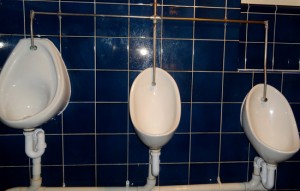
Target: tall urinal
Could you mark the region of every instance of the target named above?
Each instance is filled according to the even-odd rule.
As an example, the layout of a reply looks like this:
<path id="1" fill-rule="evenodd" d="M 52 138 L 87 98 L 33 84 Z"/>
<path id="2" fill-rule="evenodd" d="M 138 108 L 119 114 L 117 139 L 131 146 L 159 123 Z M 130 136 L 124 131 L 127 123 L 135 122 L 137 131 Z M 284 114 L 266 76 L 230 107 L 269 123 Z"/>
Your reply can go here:
<path id="1" fill-rule="evenodd" d="M 51 41 L 47 39 L 42 39 L 36 38 L 34 41 L 37 48 L 35 51 L 30 49 L 31 44 L 30 39 L 21 39 L 13 50 L 6 62 L 1 72 L 0 79 L 0 118 L 2 122 L 11 127 L 22 129 L 31 129 L 37 127 L 63 111 L 66 107 L 69 101 L 71 90 L 69 77 L 64 63 L 59 52 Z"/>
<path id="2" fill-rule="evenodd" d="M 261 160 L 262 170 L 262 179 L 265 187 L 269 189 L 273 187 L 274 175 L 277 163 L 279 163 L 289 159 L 299 150 L 300 143 L 298 130 L 294 115 L 288 102 L 282 94 L 278 90 L 268 84 L 266 94 L 267 99 L 265 102 L 262 98 L 264 88 L 264 84 L 258 84 L 252 88 L 244 100 L 241 110 L 241 124 L 243 127 L 246 135 L 257 152 L 263 160 Z"/>
<path id="3" fill-rule="evenodd" d="M 178 126 L 181 114 L 181 104 L 179 91 L 175 80 L 165 71 L 159 68 L 156 68 L 156 85 L 152 85 L 153 68 L 148 68 L 140 73 L 134 81 L 131 88 L 130 95 L 130 116 L 136 132 L 141 141 L 151 149 L 151 152 L 154 159 L 154 166 L 158 166 L 155 164 L 159 161 L 160 149 L 170 140 Z M 157 175 L 159 172 L 153 173 Z"/>

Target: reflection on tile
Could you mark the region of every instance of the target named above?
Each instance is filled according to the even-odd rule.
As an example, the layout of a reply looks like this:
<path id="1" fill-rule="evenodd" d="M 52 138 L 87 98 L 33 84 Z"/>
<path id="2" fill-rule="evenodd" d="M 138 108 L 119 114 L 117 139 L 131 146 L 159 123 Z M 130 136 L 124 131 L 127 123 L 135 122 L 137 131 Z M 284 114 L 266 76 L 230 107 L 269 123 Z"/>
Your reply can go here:
<path id="1" fill-rule="evenodd" d="M 94 39 L 92 38 L 62 38 L 62 56 L 66 65 L 67 69 L 90 69 L 94 68 L 94 50 L 93 52 L 94 46 Z"/>
<path id="2" fill-rule="evenodd" d="M 122 39 L 116 38 L 98 38 L 97 41 L 96 59 L 97 61 L 97 68 L 102 69 L 127 69 L 128 67 L 128 40 L 126 39 L 120 38 Z"/>

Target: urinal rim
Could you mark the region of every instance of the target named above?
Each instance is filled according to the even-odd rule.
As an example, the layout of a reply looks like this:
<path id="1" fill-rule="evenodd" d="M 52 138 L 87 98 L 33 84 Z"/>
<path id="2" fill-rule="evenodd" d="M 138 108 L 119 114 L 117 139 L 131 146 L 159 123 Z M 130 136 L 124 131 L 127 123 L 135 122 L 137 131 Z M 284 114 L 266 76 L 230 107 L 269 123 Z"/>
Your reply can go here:
<path id="1" fill-rule="evenodd" d="M 248 128 L 250 131 L 252 135 L 258 142 L 261 145 L 276 152 L 284 154 L 291 154 L 295 153 L 299 150 L 300 142 L 298 137 L 298 148 L 295 148 L 297 147 L 293 145 L 290 150 L 280 150 L 277 148 L 275 148 L 269 144 L 265 142 L 259 137 L 254 132 L 252 122 L 249 120 L 247 120 L 248 125 L 249 127 Z M 292 115 L 292 116 L 289 115 L 293 125 L 297 130 L 297 125 L 291 108 L 288 102 L 284 96 L 283 97 L 282 93 L 272 86 L 271 85 L 267 85 L 267 91 L 270 91 L 270 89 L 280 96 L 280 98 L 284 101 L 284 105 L 285 105 L 288 111 L 288 113 Z M 257 84 L 252 88 L 246 96 L 242 104 L 240 117 L 241 123 L 242 126 L 242 116 L 244 112 L 242 112 L 244 109 L 249 110 L 249 99 L 248 99 L 251 94 L 258 89 L 261 88 L 261 92 L 263 92 L 263 88 L 264 84 Z M 245 112 L 245 115 L 247 115 L 247 119 L 249 119 L 250 112 Z M 298 131 L 297 132 L 299 135 Z"/>
<path id="2" fill-rule="evenodd" d="M 176 99 L 174 100 L 178 100 L 176 103 L 176 108 L 178 108 L 176 114 L 176 121 L 173 123 L 176 124 L 171 127 L 173 128 L 167 129 L 169 130 L 164 133 L 156 134 L 154 134 L 146 132 L 141 128 L 136 126 L 136 117 L 133 117 L 132 111 L 133 104 L 134 100 L 132 91 L 133 92 L 136 86 L 134 85 L 137 83 L 144 73 L 153 71 L 153 68 L 151 67 L 144 69 L 135 79 L 132 85 L 130 90 L 129 107 L 129 111 L 132 122 L 133 125 L 135 130 L 136 130 L 144 135 L 155 137 L 160 137 L 167 136 L 173 134 L 176 130 L 178 128 L 181 116 L 181 101 L 180 96 L 179 89 L 176 82 L 170 74 L 164 70 L 158 67 L 156 67 L 156 75 L 159 71 L 160 72 L 167 76 L 170 80 L 173 85 L 176 95 L 175 94 Z M 151 83 L 151 82 L 152 81 L 148 82 Z"/>
<path id="3" fill-rule="evenodd" d="M 56 76 L 57 80 L 55 92 L 51 100 L 49 100 L 49 103 L 46 107 L 36 114 L 24 119 L 15 120 L 7 119 L 6 116 L 1 114 L 1 121 L 11 127 L 20 129 L 24 129 L 33 128 L 42 124 L 46 122 L 53 117 L 54 117 L 58 110 L 52 110 L 62 103 L 67 102 L 63 110 L 57 112 L 61 113 L 67 106 L 69 102 L 71 91 L 70 86 L 70 82 L 66 67 L 64 62 L 60 54 L 55 46 L 49 39 L 45 38 L 34 38 L 35 45 L 38 47 L 42 44 L 46 49 L 46 50 L 52 58 Z M 3 71 L 9 70 L 13 66 L 12 62 L 13 58 L 10 56 L 16 54 L 17 48 L 21 49 L 23 45 L 30 47 L 30 39 L 24 39 L 20 39 L 16 47 L 11 53 L 8 58 L 2 70 Z M 69 94 L 67 100 L 60 100 L 60 97 L 64 97 L 64 94 Z M 52 116 L 50 118 L 42 122 L 37 119 L 44 119 L 48 116 Z M 0 75 L 0 81 L 2 77 L 3 79 L 3 75 Z M 60 79 L 63 77 L 68 78 L 68 79 Z M 34 125 L 27 126 L 32 123 Z M 24 42 L 24 45 L 20 44 Z M 63 108 L 59 109 L 60 110 Z"/>

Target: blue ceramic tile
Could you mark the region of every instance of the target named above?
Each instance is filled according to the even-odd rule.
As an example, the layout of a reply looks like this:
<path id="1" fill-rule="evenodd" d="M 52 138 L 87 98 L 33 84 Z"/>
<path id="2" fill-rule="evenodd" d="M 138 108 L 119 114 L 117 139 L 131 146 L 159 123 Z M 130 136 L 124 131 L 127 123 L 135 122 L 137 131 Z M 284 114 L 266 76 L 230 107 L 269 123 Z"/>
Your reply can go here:
<path id="1" fill-rule="evenodd" d="M 221 108 L 221 104 L 198 104 L 194 103 L 193 105 L 192 114 L 192 132 L 219 132 L 220 130 L 220 124 Z"/>
<path id="2" fill-rule="evenodd" d="M 94 19 L 93 17 L 75 16 L 64 16 L 62 20 L 62 25 L 61 29 L 62 31 L 62 35 L 69 35 L 88 36 L 94 36 Z"/>
<path id="3" fill-rule="evenodd" d="M 278 15 L 280 14 L 276 15 L 276 41 L 278 42 L 282 42 L 299 43 L 300 41 L 299 32 L 300 34 L 300 28 L 299 24 L 300 22 L 300 18 L 299 16 L 291 15 Z M 299 13 L 299 8 L 298 10 L 298 15 Z"/>
<path id="4" fill-rule="evenodd" d="M 64 133 L 91 133 L 95 132 L 95 117 L 94 111 L 95 113 L 95 107 L 93 103 L 69 103 L 68 107 L 64 113 L 64 121 L 63 119 L 64 127 Z"/>
<path id="5" fill-rule="evenodd" d="M 224 23 L 204 22 L 200 21 L 195 23 L 195 38 L 198 39 L 224 39 Z M 196 17 L 199 18 L 222 19 L 223 19 L 225 15 L 224 9 L 201 8 L 197 8 L 196 11 Z"/>
<path id="6" fill-rule="evenodd" d="M 218 171 L 218 164 L 213 163 L 215 164 L 205 163 L 207 164 L 191 164 L 190 169 L 190 184 L 204 184 L 217 183 Z"/>
<path id="7" fill-rule="evenodd" d="M 153 25 L 152 20 L 148 19 L 131 19 L 130 22 L 130 36 L 133 37 L 143 37 L 141 38 L 148 37 L 152 37 L 153 35 L 153 28 L 152 30 Z M 158 32 L 157 31 L 157 36 L 159 36 Z"/>
<path id="8" fill-rule="evenodd" d="M 133 186 L 144 186 L 146 183 L 146 178 L 144 178 L 148 176 L 148 164 L 144 165 L 140 164 L 136 165 L 130 165 L 129 168 L 129 175 L 130 185 Z"/>
<path id="9" fill-rule="evenodd" d="M 243 37 L 239 40 L 246 41 L 246 27 L 248 28 L 247 36 L 248 43 L 249 42 L 264 42 L 265 40 L 265 26 L 262 24 L 248 24 L 248 26 L 246 24 L 242 24 L 244 25 L 241 25 L 241 31 L 243 35 L 240 37 Z M 275 14 L 266 14 L 254 13 L 250 13 L 248 17 L 248 20 L 264 21 L 267 20 L 269 21 L 268 30 L 268 42 L 272 42 L 273 40 L 274 28 L 274 24 Z"/>
<path id="10" fill-rule="evenodd" d="M 220 41 L 195 41 L 194 50 L 194 70 L 211 71 L 221 71 L 223 67 L 223 60 L 224 42 Z"/>
<path id="11" fill-rule="evenodd" d="M 239 0 L 229 0 L 231 1 L 227 1 L 227 7 L 234 8 L 240 8 L 241 6 L 241 1 Z"/>
<path id="12" fill-rule="evenodd" d="M 2 68 L 4 65 L 6 61 L 10 54 L 13 50 L 21 38 L 20 37 L 8 36 L 2 36 L 1 34 L 0 39 L 1 46 L 0 51 L 0 67 Z"/>
<path id="13" fill-rule="evenodd" d="M 297 124 L 298 130 L 300 133 L 300 125 L 299 127 L 300 123 L 300 105 L 298 104 L 290 104 L 291 107 L 295 118 L 296 122 L 298 125 Z M 300 152 L 299 153 L 300 155 Z"/>
<path id="14" fill-rule="evenodd" d="M 169 72 L 169 74 L 173 77 L 176 82 L 179 89 L 180 96 L 181 100 L 181 102 L 189 102 L 191 99 L 191 87 L 192 73 L 190 72 Z"/>
<path id="15" fill-rule="evenodd" d="M 299 70 L 299 58 L 300 48 L 300 44 L 277 44 L 275 45 L 274 64 L 274 68 L 277 69 L 284 69 Z"/>
<path id="16" fill-rule="evenodd" d="M 100 164 L 105 164 L 122 163 L 126 163 L 127 161 L 127 136 L 125 135 L 98 135 L 97 138 L 97 163 Z"/>
<path id="17" fill-rule="evenodd" d="M 137 134 L 133 134 L 129 136 L 129 162 L 132 163 L 148 163 L 149 161 L 149 150 L 147 146 L 143 144 L 141 140 L 138 138 Z"/>
<path id="18" fill-rule="evenodd" d="M 118 103 L 115 104 L 113 103 L 104 104 L 106 103 L 100 103 L 102 104 L 97 104 L 97 133 L 125 133 L 127 132 L 128 112 L 128 104 Z"/>
<path id="19" fill-rule="evenodd" d="M 193 22 L 191 21 L 178 21 L 164 20 L 163 23 L 163 37 L 166 38 L 192 38 L 193 36 Z M 193 12 L 194 12 L 193 8 L 181 7 L 176 7 L 173 6 L 169 7 L 164 7 L 163 16 L 166 17 L 183 17 L 192 18 L 193 16 Z"/>
<path id="20" fill-rule="evenodd" d="M 276 188 L 279 189 L 296 189 L 296 190 L 300 189 L 299 174 L 300 169 L 300 165 L 299 162 L 293 163 L 285 162 L 287 163 L 280 163 L 278 166 L 277 173 Z"/>
<path id="21" fill-rule="evenodd" d="M 239 40 L 240 35 L 240 31 L 241 25 L 240 23 L 227 23 L 226 26 L 226 39 L 229 40 Z M 227 9 L 227 18 L 233 20 L 240 20 L 240 14 L 241 16 L 240 9 Z M 230 0 L 229 2 L 231 2 Z"/>
<path id="22" fill-rule="evenodd" d="M 128 3 L 128 0 L 96 0 L 96 2 L 106 2 L 113 3 L 111 2 L 118 3 Z"/>
<path id="23" fill-rule="evenodd" d="M 190 103 L 181 103 L 181 116 L 179 124 L 177 130 L 175 131 L 179 133 L 182 132 L 190 132 Z"/>
<path id="24" fill-rule="evenodd" d="M 114 72 L 106 71 L 108 72 L 103 71 L 105 72 L 97 72 L 97 87 L 96 91 L 97 95 L 97 101 L 110 101 L 125 102 L 127 101 L 128 89 L 127 85 L 128 83 L 128 73 L 126 72 L 118 71 Z"/>
<path id="25" fill-rule="evenodd" d="M 223 105 L 222 118 L 222 132 L 244 132 L 242 126 L 241 128 L 240 119 L 241 104 L 228 104 L 224 103 Z"/>
<path id="26" fill-rule="evenodd" d="M 299 14 L 299 6 L 277 6 L 277 13 L 290 14 L 300 15 Z"/>
<path id="27" fill-rule="evenodd" d="M 247 138 L 245 134 L 241 133 L 243 134 L 222 134 L 222 139 L 221 146 L 222 144 L 221 153 L 221 161 L 247 161 L 248 159 L 248 153 L 249 143 Z"/>
<path id="28" fill-rule="evenodd" d="M 61 183 L 64 181 L 63 178 L 63 167 L 61 166 L 42 166 L 42 179 L 43 177 L 42 183 L 43 187 L 61 187 Z M 54 175 L 56 176 L 53 176 Z"/>
<path id="29" fill-rule="evenodd" d="M 2 157 L 0 157 L 0 166 L 11 166 L 28 165 L 28 158 L 26 154 L 25 155 L 24 144 L 24 136 L 20 136 L 17 135 L 13 136 L 0 136 L 0 153 L 4 153 L 2 155 Z"/>
<path id="30" fill-rule="evenodd" d="M 61 165 L 62 163 L 62 136 L 60 135 L 46 135 L 45 142 L 46 140 L 47 147 L 45 152 L 43 155 L 43 165 Z"/>
<path id="31" fill-rule="evenodd" d="M 248 73 L 225 73 L 224 78 L 224 86 L 223 101 L 226 102 L 242 102 L 247 94 L 250 90 L 252 86 L 252 74 Z"/>
<path id="32" fill-rule="evenodd" d="M 23 131 L 19 130 L 21 129 L 12 128 L 4 124 L 0 121 L 0 135 L 9 135 L 7 134 L 12 135 L 23 135 Z"/>
<path id="33" fill-rule="evenodd" d="M 162 164 L 160 165 L 159 184 L 162 185 L 184 185 L 188 184 L 188 165 L 186 164 Z"/>
<path id="34" fill-rule="evenodd" d="M 85 3 L 88 1 L 86 1 L 82 3 L 80 2 L 75 3 L 73 2 L 61 2 L 60 4 L 62 13 L 63 12 L 68 13 L 72 13 L 93 14 L 94 12 L 94 4 L 90 3 Z"/>
<path id="35" fill-rule="evenodd" d="M 96 20 L 96 27 L 97 33 L 96 31 L 97 36 L 117 37 L 124 37 L 128 36 L 128 19 L 126 18 L 120 18 L 102 17 L 97 17 Z M 114 8 L 119 10 L 118 15 L 122 14 L 127 15 L 127 6 L 123 6 L 119 5 L 121 7 L 117 7 L 109 5 L 105 6 L 101 5 L 102 9 L 98 10 L 99 5 L 98 7 L 97 5 L 97 13 L 100 14 L 112 14 L 111 11 L 114 12 Z"/>
<path id="36" fill-rule="evenodd" d="M 190 135 L 188 134 L 175 134 L 171 139 L 162 149 L 160 159 L 162 163 L 182 162 L 189 162 L 189 139 Z M 178 150 L 182 151 L 180 155 L 178 155 Z"/>
<path id="37" fill-rule="evenodd" d="M 95 181 L 95 167 L 93 166 L 65 166 L 64 169 L 64 180 L 65 178 L 64 182 L 67 186 L 71 187 L 80 186 L 82 187 L 87 186 L 91 187 L 92 186 L 96 186 Z"/>
<path id="38" fill-rule="evenodd" d="M 29 178 L 30 180 L 29 173 L 29 167 L 0 167 L 0 180 L 1 178 L 0 190 L 6 190 L 12 188 L 18 187 L 22 187 L 30 185 Z"/>
<path id="39" fill-rule="evenodd" d="M 165 0 L 163 1 L 164 5 L 181 5 L 188 6 L 192 6 L 194 5 L 194 1 L 192 0 L 184 0 L 186 1 L 178 0 Z"/>
<path id="40" fill-rule="evenodd" d="M 23 2 L 21 1 L 1 1 L 0 12 L 0 25 L 2 26 L 0 29 L 0 33 L 5 34 L 24 34 L 24 27 L 23 20 L 24 22 L 23 13 Z M 5 18 L 9 18 L 10 19 L 5 19 Z"/>
<path id="41" fill-rule="evenodd" d="M 97 4 L 96 6 L 96 10 L 97 14 L 101 14 L 114 15 L 128 15 L 128 5 L 114 4 Z"/>
<path id="42" fill-rule="evenodd" d="M 65 135 L 64 138 L 64 160 L 65 164 L 93 164 L 95 163 L 95 136 L 93 135 Z"/>
<path id="43" fill-rule="evenodd" d="M 240 44 L 239 42 L 233 42 L 227 41 L 225 45 L 226 50 L 225 48 L 226 53 L 225 58 L 225 63 L 224 70 L 227 71 L 236 71 L 240 68 L 239 61 L 239 54 L 240 48 L 239 50 Z"/>
<path id="44" fill-rule="evenodd" d="M 62 122 L 61 118 L 62 120 L 62 115 L 56 115 L 56 116 L 52 118 L 45 123 L 40 126 L 40 128 L 42 128 L 45 132 L 47 134 L 61 134 L 62 132 Z"/>
<path id="45" fill-rule="evenodd" d="M 276 7 L 275 5 L 258 5 L 253 4 L 249 5 L 250 7 L 249 12 L 260 13 L 275 13 Z"/>
<path id="46" fill-rule="evenodd" d="M 225 5 L 225 0 L 203 0 L 199 1 L 200 0 L 196 1 L 196 6 L 203 6 L 218 7 L 224 7 Z"/>
<path id="47" fill-rule="evenodd" d="M 220 102 L 221 100 L 221 96 L 222 78 L 222 74 L 220 73 L 194 73 L 193 92 L 193 101 L 196 102 Z"/>
<path id="48" fill-rule="evenodd" d="M 246 182 L 247 180 L 247 175 L 248 163 L 221 163 L 220 172 L 221 182 L 225 183 L 240 182 Z"/>
<path id="49" fill-rule="evenodd" d="M 96 50 L 97 55 L 96 56 L 97 64 L 97 68 L 102 69 L 127 69 L 128 67 L 128 40 L 126 39 L 120 38 L 98 38 L 97 41 L 97 46 Z"/>
<path id="50" fill-rule="evenodd" d="M 62 56 L 67 68 L 70 69 L 93 69 L 95 64 L 94 63 L 94 39 L 92 38 L 64 38 L 66 37 L 62 38 Z"/>
<path id="51" fill-rule="evenodd" d="M 193 45 L 192 41 L 178 40 L 164 40 L 163 43 L 163 54 L 162 58 L 163 68 L 167 69 L 168 70 L 191 70 L 192 68 L 192 52 Z"/>
<path id="52" fill-rule="evenodd" d="M 119 186 L 125 187 L 125 185 L 127 178 L 127 166 L 125 165 L 115 165 L 117 166 L 111 165 L 106 165 L 102 166 L 97 166 L 97 185 L 103 187 L 107 187 L 116 186 L 121 187 Z"/>
<path id="53" fill-rule="evenodd" d="M 148 39 L 130 39 L 130 46 L 129 59 L 130 69 L 135 70 L 142 70 L 152 66 L 153 62 L 153 44 L 152 40 Z M 159 61 L 158 56 L 159 55 L 158 52 L 157 53 L 157 62 Z M 157 44 L 157 51 L 159 50 L 159 44 Z"/>
<path id="54" fill-rule="evenodd" d="M 50 15 L 36 15 L 34 21 L 33 26 L 35 35 L 39 34 L 40 35 L 59 35 L 59 17 Z M 30 11 L 33 10 L 37 12 L 39 11 L 44 12 L 42 11 L 49 12 L 58 12 L 59 8 L 59 6 L 58 2 L 42 2 L 26 1 L 25 4 L 25 15 L 26 21 L 25 19 L 26 27 L 26 33 L 30 35 Z"/>
<path id="55" fill-rule="evenodd" d="M 275 88 L 279 91 L 281 91 L 282 79 L 282 74 L 278 74 L 271 73 L 267 74 L 267 84 L 273 86 Z M 262 73 L 255 73 L 254 75 L 253 86 L 260 83 L 264 83 L 264 74 Z"/>
<path id="56" fill-rule="evenodd" d="M 219 159 L 219 134 L 192 134 L 191 141 L 191 162 L 217 162 Z"/>
<path id="57" fill-rule="evenodd" d="M 130 8 L 130 15 L 133 16 L 149 16 L 149 17 L 153 15 L 153 7 L 151 6 L 143 6 L 139 4 L 140 5 L 131 5 Z M 149 20 L 151 19 L 146 19 Z"/>
<path id="58" fill-rule="evenodd" d="M 247 63 L 247 68 L 262 69 L 263 69 L 264 65 L 264 44 L 262 43 L 248 43 L 247 46 L 246 59 Z M 271 69 L 272 68 L 272 64 L 273 46 L 270 44 L 268 44 L 267 51 L 267 68 Z M 245 59 L 244 50 L 246 49 L 241 49 L 241 61 L 244 61 Z M 245 48 L 245 45 L 244 47 L 241 48 Z"/>
<path id="59" fill-rule="evenodd" d="M 64 0 L 66 1 L 70 1 L 75 2 L 73 1 L 78 2 L 94 2 L 94 0 Z"/>
<path id="60" fill-rule="evenodd" d="M 95 100 L 94 95 L 94 80 L 94 71 L 68 71 L 71 83 L 71 96 L 70 100 L 73 101 L 93 101 Z"/>
<path id="61" fill-rule="evenodd" d="M 285 74 L 283 77 L 283 87 L 282 92 L 286 98 L 289 102 L 300 102 L 300 91 L 299 87 L 300 81 L 300 75 L 296 74 Z"/>

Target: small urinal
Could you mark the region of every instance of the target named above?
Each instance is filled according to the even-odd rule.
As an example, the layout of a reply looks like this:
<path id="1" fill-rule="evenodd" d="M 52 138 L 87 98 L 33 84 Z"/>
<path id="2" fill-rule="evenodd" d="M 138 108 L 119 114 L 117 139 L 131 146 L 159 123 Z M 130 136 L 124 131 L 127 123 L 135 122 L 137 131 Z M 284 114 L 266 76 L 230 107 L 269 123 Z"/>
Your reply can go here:
<path id="1" fill-rule="evenodd" d="M 252 88 L 244 100 L 241 110 L 241 124 L 243 127 L 247 137 L 257 152 L 267 163 L 276 165 L 278 163 L 289 159 L 298 151 L 300 146 L 299 135 L 296 122 L 291 108 L 288 102 L 282 94 L 278 90 L 267 84 L 267 101 L 263 101 L 262 97 L 264 89 L 264 84 L 258 84 Z"/>
<path id="2" fill-rule="evenodd" d="M 3 123 L 10 127 L 27 130 L 39 126 L 63 111 L 68 104 L 71 92 L 69 77 L 64 63 L 59 52 L 50 40 L 43 38 L 35 38 L 34 41 L 37 48 L 35 51 L 30 49 L 31 43 L 30 39 L 21 39 L 11 53 L 6 62 L 0 74 L 0 118 Z"/>
<path id="3" fill-rule="evenodd" d="M 178 126 L 181 114 L 181 104 L 179 91 L 175 80 L 165 71 L 159 68 L 156 68 L 156 85 L 152 85 L 153 68 L 148 68 L 143 71 L 137 76 L 132 85 L 130 93 L 130 116 L 136 132 L 141 141 L 151 149 L 159 149 L 163 146 L 170 140 Z"/>

